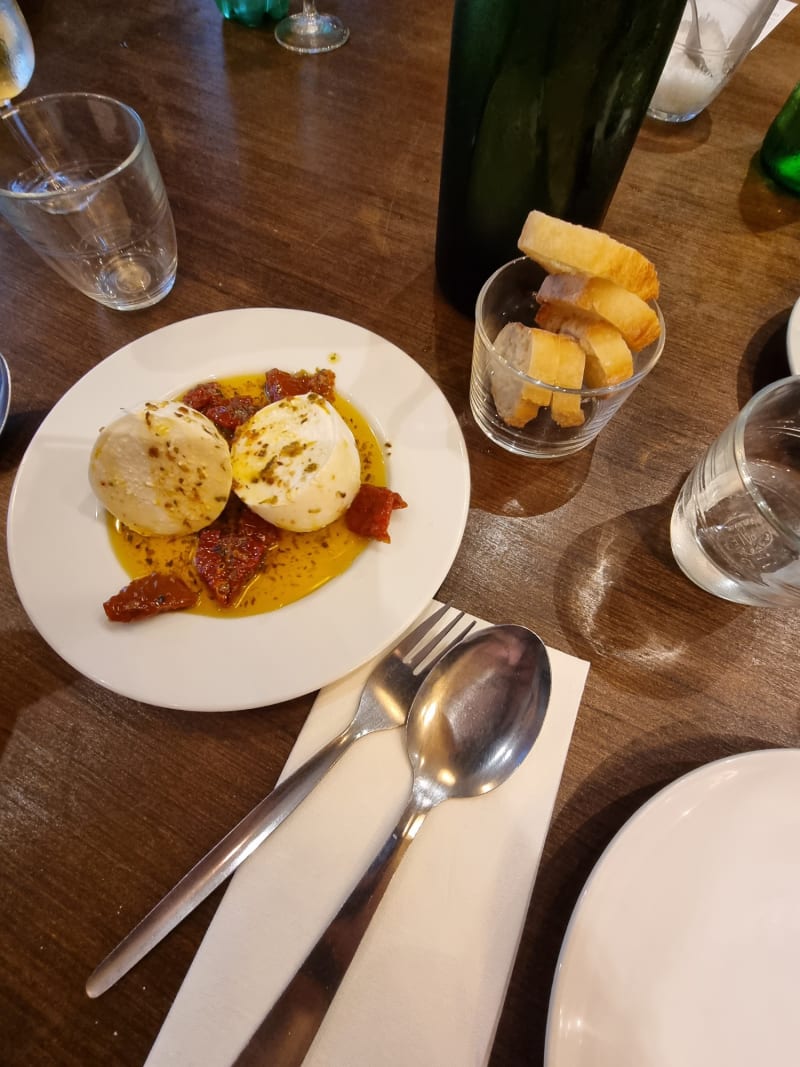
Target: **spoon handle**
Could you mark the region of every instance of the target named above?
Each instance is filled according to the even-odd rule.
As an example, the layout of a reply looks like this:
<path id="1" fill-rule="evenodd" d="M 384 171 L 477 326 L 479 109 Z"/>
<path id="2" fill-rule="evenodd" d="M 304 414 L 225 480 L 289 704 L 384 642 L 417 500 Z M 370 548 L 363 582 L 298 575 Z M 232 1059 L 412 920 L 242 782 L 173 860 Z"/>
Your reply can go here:
<path id="1" fill-rule="evenodd" d="M 279 1064 L 283 1067 L 300 1067 L 317 1033 L 375 912 L 406 850 L 418 831 L 430 809 L 421 810 L 413 800 L 359 882 L 235 1061 L 233 1067 L 262 1067 L 266 1064 Z"/>
<path id="2" fill-rule="evenodd" d="M 100 963 L 86 982 L 86 992 L 91 997 L 97 997 L 108 989 L 137 963 L 216 888 L 282 823 L 334 765 L 357 736 L 348 728 L 328 743 L 274 789 L 203 857 L 179 881 Z"/>

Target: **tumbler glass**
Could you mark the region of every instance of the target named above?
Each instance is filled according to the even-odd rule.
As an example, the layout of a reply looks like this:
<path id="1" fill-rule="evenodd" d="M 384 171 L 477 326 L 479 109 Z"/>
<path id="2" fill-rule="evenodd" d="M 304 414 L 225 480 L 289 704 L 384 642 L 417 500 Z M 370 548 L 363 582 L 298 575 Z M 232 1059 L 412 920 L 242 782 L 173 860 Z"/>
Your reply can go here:
<path id="1" fill-rule="evenodd" d="M 31 99 L 0 112 L 0 212 L 19 235 L 58 273 L 81 292 L 104 305 L 119 310 L 144 308 L 162 299 L 173 287 L 178 262 L 175 229 L 165 189 L 141 118 L 130 107 L 111 98 L 85 93 L 65 93 Z"/>
<path id="2" fill-rule="evenodd" d="M 536 294 L 545 272 L 529 258 L 523 256 L 504 265 L 486 281 L 477 299 L 470 390 L 470 405 L 475 420 L 488 438 L 508 451 L 531 458 L 556 459 L 578 452 L 592 442 L 658 362 L 665 344 L 665 327 L 660 308 L 652 302 L 660 329 L 658 340 L 639 351 L 631 353 L 632 373 L 623 380 L 596 387 L 583 383 L 571 388 L 554 383 L 556 378 L 536 379 L 515 365 L 494 345 L 499 333 L 509 322 L 534 327 L 539 306 Z"/>
<path id="3" fill-rule="evenodd" d="M 696 585 L 721 598 L 748 605 L 800 607 L 800 377 L 795 376 L 774 382 L 755 395 L 712 445 L 688 477 L 678 497 L 671 520 L 671 549 L 680 568 Z"/>
<path id="4" fill-rule="evenodd" d="M 717 97 L 751 49 L 775 6 L 776 0 L 689 0 L 674 42 L 648 109 L 648 116 L 667 122 L 684 122 L 695 118 Z"/>

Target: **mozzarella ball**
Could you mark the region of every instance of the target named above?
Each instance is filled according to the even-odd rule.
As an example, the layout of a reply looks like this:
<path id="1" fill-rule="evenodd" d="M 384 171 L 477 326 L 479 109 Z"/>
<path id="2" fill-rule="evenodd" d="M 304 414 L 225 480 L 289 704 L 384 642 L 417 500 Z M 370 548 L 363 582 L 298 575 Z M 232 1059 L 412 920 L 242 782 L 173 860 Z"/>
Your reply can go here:
<path id="1" fill-rule="evenodd" d="M 352 432 L 333 406 L 317 394 L 311 393 L 280 400 L 261 409 L 238 429 L 231 448 L 234 491 L 247 506 L 262 518 L 280 528 L 301 532 L 317 531 L 338 519 L 347 509 L 358 491 L 361 479 L 359 454 Z"/>
<path id="2" fill-rule="evenodd" d="M 232 476 L 230 451 L 226 441 L 211 421 L 199 412 L 180 402 L 146 403 L 141 409 L 124 415 L 101 431 L 91 453 L 89 475 L 91 485 L 101 504 L 119 520 L 137 533 L 148 535 L 188 534 L 206 527 L 223 511 L 230 493 Z"/>

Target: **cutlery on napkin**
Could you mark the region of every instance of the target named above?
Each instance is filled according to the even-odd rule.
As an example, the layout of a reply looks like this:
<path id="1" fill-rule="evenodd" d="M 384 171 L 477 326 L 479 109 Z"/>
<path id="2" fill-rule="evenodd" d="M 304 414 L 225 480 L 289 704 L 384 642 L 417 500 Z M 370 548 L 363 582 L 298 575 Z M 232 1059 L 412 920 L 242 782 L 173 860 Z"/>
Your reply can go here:
<path id="1" fill-rule="evenodd" d="M 415 624 L 394 647 L 377 659 L 362 688 L 355 713 L 343 731 L 329 739 L 293 773 L 287 776 L 224 836 L 172 887 L 91 973 L 85 986 L 89 997 L 100 996 L 148 953 L 282 824 L 352 744 L 373 732 L 400 727 L 405 721 L 414 696 L 432 667 L 450 648 L 460 643 L 475 625 L 475 619 L 462 623 L 464 612 L 449 613 L 449 605 L 441 605 Z"/>
<path id="2" fill-rule="evenodd" d="M 423 1063 L 484 1064 L 488 1058 L 527 909 L 589 664 L 549 649 L 553 676 L 550 711 L 535 748 L 507 783 L 475 805 L 456 800 L 437 810 L 393 881 L 306 1059 L 307 1067 Z M 334 767 L 287 823 L 243 864 L 232 880 L 148 1058 L 146 1067 L 228 1067 L 327 925 L 404 808 L 411 776 L 402 733 L 395 730 L 366 737 Z M 350 719 L 370 664 L 320 692 L 283 772 L 288 774 Z"/>

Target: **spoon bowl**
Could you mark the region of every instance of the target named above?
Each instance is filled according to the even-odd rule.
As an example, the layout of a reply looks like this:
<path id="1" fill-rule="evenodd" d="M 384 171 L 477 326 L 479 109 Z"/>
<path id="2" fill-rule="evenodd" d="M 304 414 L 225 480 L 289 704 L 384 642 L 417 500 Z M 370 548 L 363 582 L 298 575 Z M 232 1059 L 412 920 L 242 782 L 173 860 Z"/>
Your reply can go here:
<path id="1" fill-rule="evenodd" d="M 0 434 L 5 426 L 10 406 L 11 388 L 10 373 L 7 362 L 0 352 Z"/>
<path id="2" fill-rule="evenodd" d="M 449 797 L 478 796 L 490 791 L 506 779 L 528 754 L 540 732 L 550 695 L 551 679 L 547 653 L 537 636 L 522 626 L 502 625 L 479 631 L 450 651 L 428 675 L 412 705 L 406 728 L 406 743 L 414 775 L 414 799 L 424 806 L 424 798 L 435 804 Z"/>

